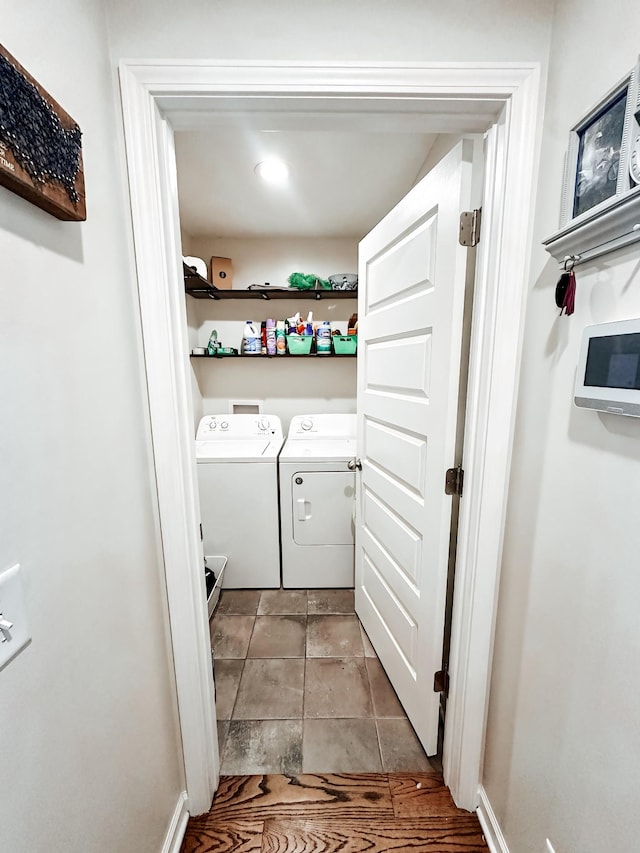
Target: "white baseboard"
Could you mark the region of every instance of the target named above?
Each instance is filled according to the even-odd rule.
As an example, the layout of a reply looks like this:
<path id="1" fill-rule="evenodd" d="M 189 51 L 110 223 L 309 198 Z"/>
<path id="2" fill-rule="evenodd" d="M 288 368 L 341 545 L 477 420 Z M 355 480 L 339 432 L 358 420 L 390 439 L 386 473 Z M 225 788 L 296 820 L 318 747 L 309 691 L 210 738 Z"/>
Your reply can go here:
<path id="1" fill-rule="evenodd" d="M 187 796 L 186 792 L 182 792 L 179 797 L 167 831 L 162 849 L 162 853 L 179 853 L 186 828 L 189 816 L 187 809 Z"/>
<path id="2" fill-rule="evenodd" d="M 492 853 L 509 853 L 509 849 L 506 842 L 496 816 L 493 810 L 485 790 L 481 785 L 479 791 L 480 799 L 480 803 L 477 809 L 477 814 L 484 833 L 487 844 Z"/>

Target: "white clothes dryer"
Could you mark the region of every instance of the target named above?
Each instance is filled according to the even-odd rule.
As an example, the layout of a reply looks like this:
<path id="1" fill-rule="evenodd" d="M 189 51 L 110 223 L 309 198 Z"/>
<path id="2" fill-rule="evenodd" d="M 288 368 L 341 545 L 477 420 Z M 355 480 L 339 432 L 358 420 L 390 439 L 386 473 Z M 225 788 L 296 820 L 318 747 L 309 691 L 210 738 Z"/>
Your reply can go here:
<path id="1" fill-rule="evenodd" d="M 352 516 L 356 488 L 355 473 L 348 468 L 348 464 L 356 455 L 356 414 L 322 414 L 296 416 L 292 419 L 287 438 L 279 458 L 282 571 L 282 585 L 286 588 L 352 588 L 354 584 L 354 536 Z"/>
<path id="2" fill-rule="evenodd" d="M 280 566 L 277 457 L 284 440 L 280 418 L 270 415 L 224 414 L 205 416 L 200 420 L 195 441 L 204 552 L 205 556 L 221 555 L 228 557 L 222 588 L 280 588 Z"/>

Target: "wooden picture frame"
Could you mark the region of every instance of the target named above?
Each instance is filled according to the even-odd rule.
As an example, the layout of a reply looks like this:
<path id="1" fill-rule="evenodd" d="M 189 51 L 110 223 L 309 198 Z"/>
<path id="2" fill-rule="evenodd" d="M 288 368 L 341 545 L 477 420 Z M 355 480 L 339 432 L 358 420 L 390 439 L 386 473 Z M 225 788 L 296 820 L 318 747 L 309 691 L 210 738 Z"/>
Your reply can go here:
<path id="1" fill-rule="evenodd" d="M 0 184 L 59 219 L 69 221 L 81 221 L 86 219 L 85 189 L 81 145 L 81 131 L 77 124 L 48 93 L 17 61 L 4 47 L 0 44 Z"/>

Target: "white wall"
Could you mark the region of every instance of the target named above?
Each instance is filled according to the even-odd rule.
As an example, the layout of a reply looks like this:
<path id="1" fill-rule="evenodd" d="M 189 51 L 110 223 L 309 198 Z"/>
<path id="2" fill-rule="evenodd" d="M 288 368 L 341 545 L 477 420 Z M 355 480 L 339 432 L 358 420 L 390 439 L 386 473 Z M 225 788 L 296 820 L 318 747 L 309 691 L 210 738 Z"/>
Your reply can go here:
<path id="1" fill-rule="evenodd" d="M 227 257 L 233 260 L 233 288 L 246 289 L 252 284 L 266 284 L 287 287 L 289 275 L 294 272 L 312 273 L 326 279 L 329 275 L 346 272 L 357 273 L 357 241 L 352 238 L 284 238 L 280 237 L 256 238 L 210 238 L 203 236 L 187 238 L 191 253 L 203 258 L 208 266 L 212 256 Z"/>
<path id="2" fill-rule="evenodd" d="M 15 853 L 159 851 L 183 783 L 166 619 L 136 292 L 133 277 L 121 164 L 116 147 L 116 115 L 103 9 L 99 2 L 25 0 L 19 4 L 3 4 L 1 41 L 82 126 L 88 222 L 63 223 L 0 187 L 0 387 L 2 395 L 0 426 L 0 570 L 20 561 L 25 575 L 27 612 L 34 642 L 0 673 L 0 765 L 3 774 L 0 801 L 0 846 Z"/>
<path id="3" fill-rule="evenodd" d="M 178 4 L 165 0 L 106 0 L 110 11 L 110 32 L 113 54 L 119 57 L 139 57 L 170 58 L 374 61 L 461 60 L 539 60 L 546 64 L 553 0 L 484 0 L 471 6 L 468 0 L 375 0 L 274 0 L 268 3 L 260 0 L 185 0 Z"/>
<path id="4" fill-rule="evenodd" d="M 195 423 L 204 414 L 228 412 L 230 399 L 263 400 L 263 412 L 280 416 L 285 432 L 293 415 L 323 412 L 356 412 L 356 359 L 279 359 L 266 360 L 216 361 L 192 359 L 192 369 L 195 380 L 193 393 Z M 191 238 L 184 236 L 182 244 L 208 264 L 212 255 L 232 258 L 234 267 L 234 289 L 245 289 L 252 283 L 287 286 L 287 278 L 293 272 L 313 273 L 325 278 L 332 273 L 357 271 L 357 244 L 353 239 L 331 238 L 317 240 L 305 238 Z M 333 300 L 309 301 L 304 299 L 223 301 L 199 300 L 187 297 L 190 346 L 206 346 L 213 328 L 222 344 L 240 349 L 245 320 L 285 319 L 299 312 L 305 319 L 311 310 L 314 322 L 327 319 L 346 335 L 349 316 L 357 310 L 357 300 Z"/>
<path id="5" fill-rule="evenodd" d="M 114 67 L 121 58 L 190 59 L 369 61 L 539 60 L 544 77 L 548 55 L 553 0 L 542 0 L 534 4 L 526 0 L 485 0 L 470 13 L 468 0 L 400 0 L 372 3 L 368 0 L 278 0 L 267 4 L 260 0 L 219 0 L 215 4 L 204 0 L 184 0 L 180 5 L 163 0 L 107 0 L 111 54 Z M 285 418 L 299 411 L 328 410 L 334 403 L 341 410 L 349 410 L 347 392 L 351 380 L 346 371 L 331 376 L 329 396 L 309 373 L 300 364 L 296 374 L 286 374 L 290 384 L 305 390 L 310 409 L 269 390 L 268 398 Z M 222 405 L 237 385 L 236 375 L 247 366 L 225 364 L 224 385 L 216 390 L 203 389 L 208 400 L 200 399 L 198 392 L 207 381 L 201 374 L 213 366 L 205 362 L 194 369 L 199 373 L 201 388 L 194 387 L 194 407 L 197 413 L 201 404 L 207 412 Z M 277 270 L 267 276 L 257 276 L 265 267 L 237 273 L 236 282 L 277 281 Z M 207 257 L 208 247 L 194 237 L 184 243 L 189 253 Z M 263 390 L 259 380 L 245 384 L 248 398 L 252 389 Z M 346 271 L 327 267 L 325 273 Z M 198 344 L 205 344 L 203 332 Z M 280 279 L 288 266 L 280 269 Z"/>
<path id="6" fill-rule="evenodd" d="M 558 853 L 595 853 L 604 850 L 629 851 L 637 848 L 640 827 L 638 804 L 640 737 L 640 636 L 637 608 L 640 595 L 638 508 L 640 504 L 640 420 L 580 410 L 571 405 L 581 331 L 590 323 L 640 316 L 639 250 L 637 246 L 577 267 L 576 313 L 570 318 L 558 317 L 553 294 L 559 271 L 539 245 L 558 225 L 563 162 L 569 127 L 635 64 L 637 55 L 640 8 L 629 0 L 605 6 L 592 0 L 564 0 L 558 4 L 554 27 L 535 231 L 535 241 L 499 608 L 484 777 L 484 784 L 513 853 L 542 853 L 548 836 Z"/>

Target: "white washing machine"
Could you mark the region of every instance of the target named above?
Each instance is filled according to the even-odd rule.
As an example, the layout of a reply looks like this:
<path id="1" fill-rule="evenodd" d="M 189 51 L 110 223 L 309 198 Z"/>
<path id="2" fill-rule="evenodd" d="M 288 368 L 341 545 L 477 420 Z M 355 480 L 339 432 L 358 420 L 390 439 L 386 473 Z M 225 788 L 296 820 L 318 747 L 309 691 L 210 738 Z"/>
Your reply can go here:
<path id="1" fill-rule="evenodd" d="M 292 419 L 287 438 L 279 458 L 282 571 L 282 585 L 286 588 L 352 588 L 354 584 L 354 538 L 352 516 L 355 493 L 355 474 L 347 465 L 356 455 L 356 414 L 322 414 L 296 416 Z"/>
<path id="2" fill-rule="evenodd" d="M 280 588 L 280 565 L 277 458 L 283 442 L 282 426 L 279 417 L 268 415 L 225 414 L 204 416 L 199 423 L 195 442 L 198 474 L 204 554 L 228 556 L 222 588 Z"/>

